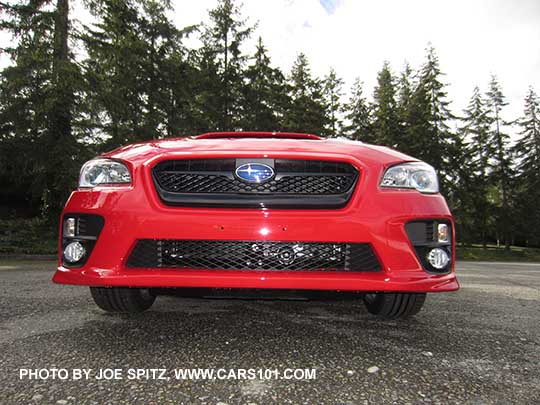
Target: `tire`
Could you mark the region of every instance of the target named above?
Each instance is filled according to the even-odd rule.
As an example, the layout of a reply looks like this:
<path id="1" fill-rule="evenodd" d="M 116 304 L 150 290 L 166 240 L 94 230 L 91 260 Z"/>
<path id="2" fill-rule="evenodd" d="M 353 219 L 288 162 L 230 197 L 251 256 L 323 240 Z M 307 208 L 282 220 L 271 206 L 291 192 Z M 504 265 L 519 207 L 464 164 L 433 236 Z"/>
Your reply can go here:
<path id="1" fill-rule="evenodd" d="M 135 313 L 139 313 L 144 311 L 151 307 L 155 300 L 155 296 L 147 289 L 120 287 L 105 288 L 103 287 L 90 287 L 91 294 L 98 307 L 105 311 L 110 312 Z"/>
<path id="2" fill-rule="evenodd" d="M 366 293 L 364 297 L 364 302 L 369 313 L 373 314 L 384 319 L 404 319 L 416 315 L 421 309 L 424 303 L 426 297 L 426 293 Z"/>

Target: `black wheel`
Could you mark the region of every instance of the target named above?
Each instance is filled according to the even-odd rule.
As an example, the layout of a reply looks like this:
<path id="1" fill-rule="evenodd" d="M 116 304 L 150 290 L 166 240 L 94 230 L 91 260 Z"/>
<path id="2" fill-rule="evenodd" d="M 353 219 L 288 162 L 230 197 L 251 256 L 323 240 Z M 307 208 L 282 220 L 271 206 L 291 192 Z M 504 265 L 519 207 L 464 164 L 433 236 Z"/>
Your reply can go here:
<path id="1" fill-rule="evenodd" d="M 116 312 L 135 313 L 142 312 L 150 308 L 155 300 L 155 296 L 147 289 L 136 288 L 118 287 L 107 288 L 101 287 L 90 287 L 92 297 L 98 306 L 105 311 L 112 312 Z"/>
<path id="2" fill-rule="evenodd" d="M 418 313 L 421 309 L 424 303 L 426 297 L 426 293 L 366 293 L 364 297 L 364 302 L 369 312 L 382 318 L 389 319 L 399 319 L 411 317 Z"/>

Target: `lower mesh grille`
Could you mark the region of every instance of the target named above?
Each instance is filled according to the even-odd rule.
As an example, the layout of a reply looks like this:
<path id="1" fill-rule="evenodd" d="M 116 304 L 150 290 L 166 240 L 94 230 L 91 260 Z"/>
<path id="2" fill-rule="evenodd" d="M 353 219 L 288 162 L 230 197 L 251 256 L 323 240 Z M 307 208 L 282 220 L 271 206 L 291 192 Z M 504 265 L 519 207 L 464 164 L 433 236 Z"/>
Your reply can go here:
<path id="1" fill-rule="evenodd" d="M 235 270 L 313 271 L 358 272 L 377 272 L 381 270 L 378 260 L 369 244 L 361 243 L 282 242 L 254 241 L 175 240 L 159 240 L 148 239 L 138 240 L 127 262 L 127 267 L 136 268 L 171 268 L 194 269 Z"/>

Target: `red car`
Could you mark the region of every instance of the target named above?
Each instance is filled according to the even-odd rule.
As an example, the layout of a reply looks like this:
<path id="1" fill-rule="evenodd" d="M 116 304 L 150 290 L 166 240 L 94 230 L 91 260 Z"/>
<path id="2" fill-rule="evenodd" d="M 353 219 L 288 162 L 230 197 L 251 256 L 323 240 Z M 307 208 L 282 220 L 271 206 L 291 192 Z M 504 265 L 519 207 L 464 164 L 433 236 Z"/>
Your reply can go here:
<path id="1" fill-rule="evenodd" d="M 96 305 L 107 311 L 134 312 L 149 309 L 158 293 L 174 288 L 178 291 L 195 291 L 199 288 L 233 290 L 254 289 L 262 294 L 267 290 L 317 290 L 357 292 L 363 299 L 369 312 L 384 318 L 402 318 L 416 314 L 422 307 L 427 293 L 453 291 L 460 288 L 454 272 L 454 222 L 444 198 L 439 192 L 437 175 L 431 166 L 389 148 L 340 139 L 323 139 L 311 134 L 255 132 L 211 133 L 189 138 L 159 140 L 125 146 L 88 162 L 82 167 L 78 189 L 69 198 L 61 217 L 58 266 L 53 282 L 89 286 Z"/>

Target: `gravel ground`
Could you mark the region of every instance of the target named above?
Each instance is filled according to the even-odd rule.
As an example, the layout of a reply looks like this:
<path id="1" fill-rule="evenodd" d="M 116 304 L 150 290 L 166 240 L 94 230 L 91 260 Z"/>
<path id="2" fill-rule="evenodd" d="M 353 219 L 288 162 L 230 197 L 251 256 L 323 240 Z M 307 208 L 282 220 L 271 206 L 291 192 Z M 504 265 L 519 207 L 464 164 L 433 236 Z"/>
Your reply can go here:
<path id="1" fill-rule="evenodd" d="M 319 404 L 405 403 L 540 404 L 540 264 L 458 263 L 458 275 L 463 287 L 459 292 L 430 295 L 422 312 L 411 321 L 380 321 L 369 316 L 360 301 L 319 301 L 205 300 L 159 297 L 150 311 L 136 316 L 114 316 L 103 313 L 95 307 L 86 288 L 51 284 L 54 263 L 3 261 L 0 267 L 0 403 L 93 404 L 115 403 L 256 404 L 280 403 Z M 287 369 L 316 369 L 316 380 L 291 380 L 278 379 L 176 380 L 174 370 L 180 368 L 269 369 L 283 373 Z M 18 378 L 22 369 L 91 369 L 88 380 Z M 128 379 L 129 369 L 153 369 L 165 369 L 165 379 Z M 121 370 L 123 380 L 96 380 L 98 370 L 107 368 Z"/>

